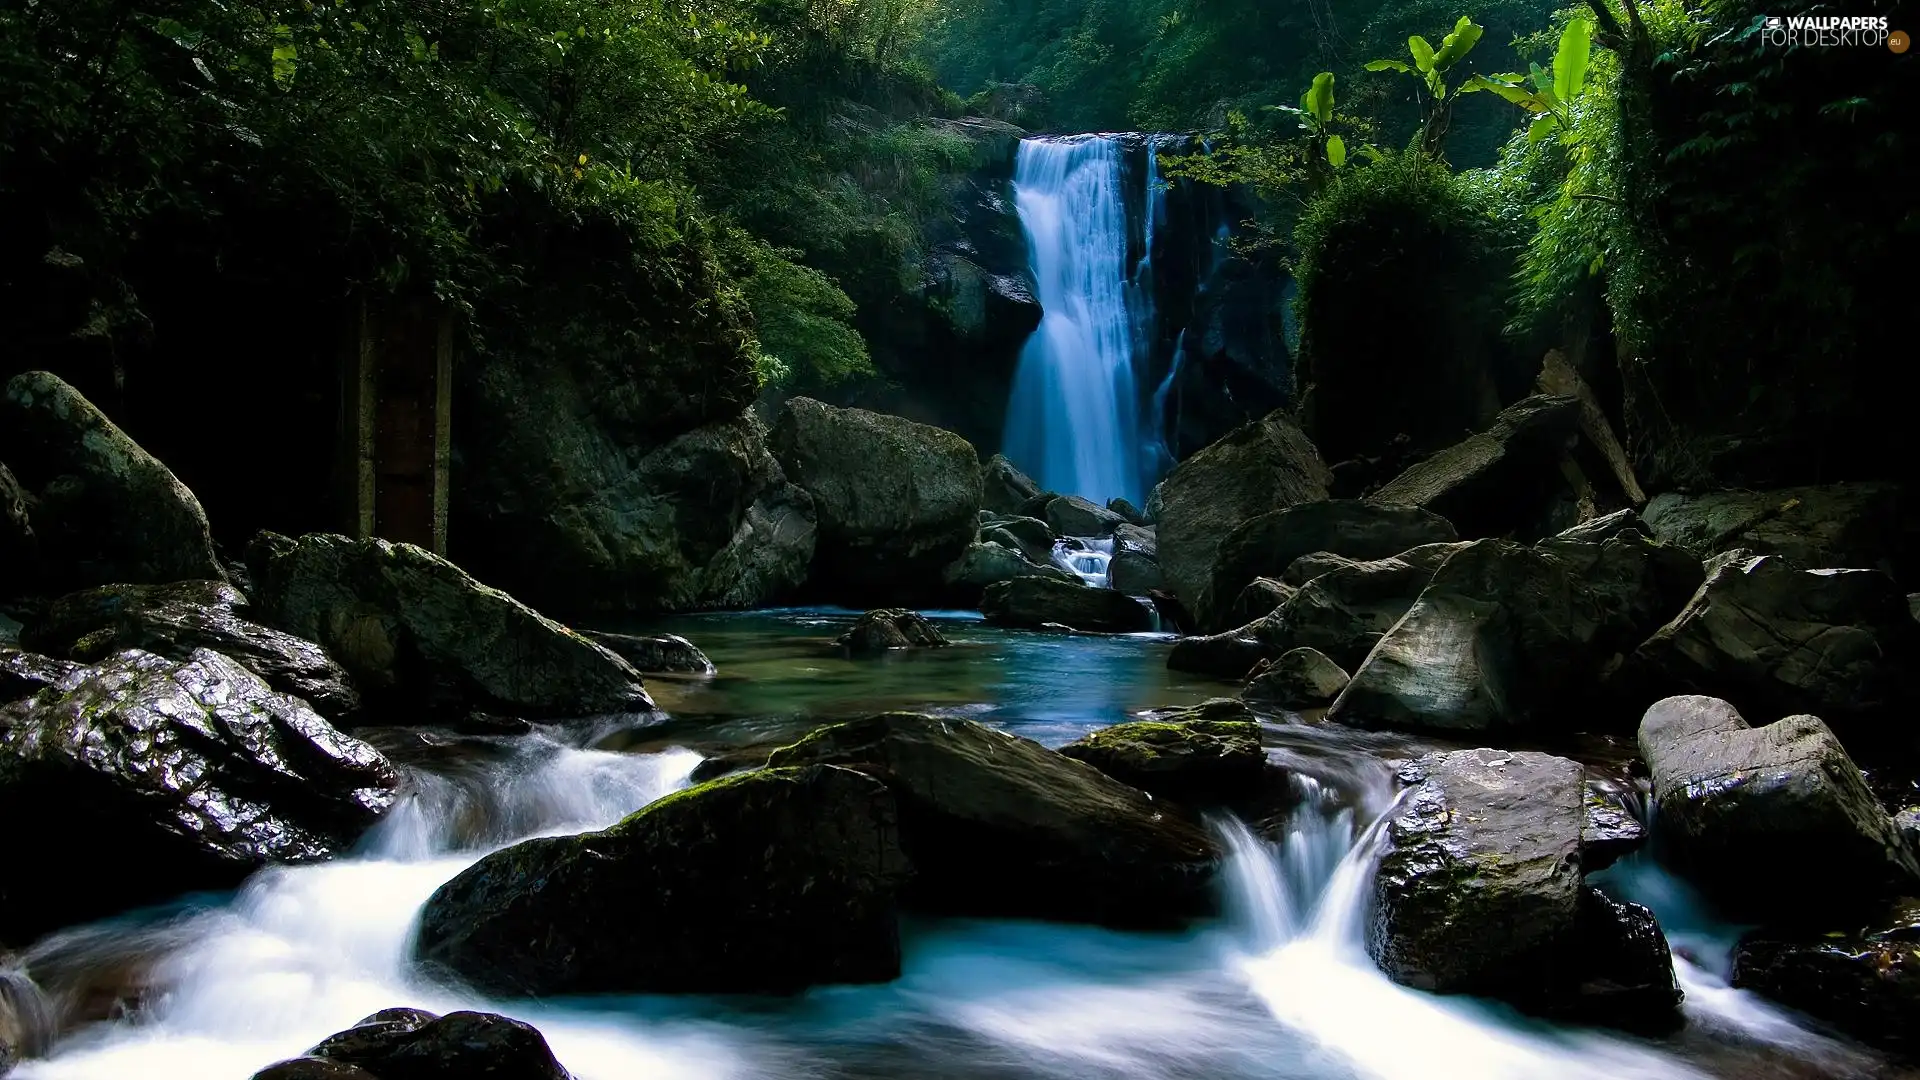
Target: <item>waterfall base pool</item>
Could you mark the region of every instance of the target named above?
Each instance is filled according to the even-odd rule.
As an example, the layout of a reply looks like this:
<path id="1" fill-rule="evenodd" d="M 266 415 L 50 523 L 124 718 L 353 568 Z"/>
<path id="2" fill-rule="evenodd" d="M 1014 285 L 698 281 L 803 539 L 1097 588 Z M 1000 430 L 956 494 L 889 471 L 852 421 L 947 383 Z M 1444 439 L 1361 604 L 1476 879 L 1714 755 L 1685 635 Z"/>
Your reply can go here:
<path id="1" fill-rule="evenodd" d="M 1227 688 L 1167 673 L 1164 639 L 1061 637 L 1001 632 L 959 615 L 940 618 L 956 647 L 857 663 L 826 647 L 851 614 L 805 610 L 681 619 L 664 628 L 691 636 L 720 666 L 715 679 L 655 684 L 673 723 L 629 738 L 633 751 L 545 730 L 531 735 L 447 741 L 424 757 L 416 790 L 351 859 L 260 873 L 239 892 L 62 933 L 28 950 L 27 962 L 60 971 L 77 985 L 137 981 L 149 990 L 139 1012 L 82 1029 L 15 1074 L 29 1080 L 240 1080 L 385 1006 L 494 1009 L 534 1022 L 579 1080 L 1120 1080 L 1520 1080 L 1682 1077 L 1911 1077 L 1883 1060 L 1815 1033 L 1799 1020 L 1685 963 L 1689 1026 L 1662 1040 L 1546 1024 L 1481 1001 L 1425 995 L 1390 984 L 1365 957 L 1359 938 L 1376 837 L 1370 826 L 1394 799 L 1390 761 L 1418 748 L 1389 738 L 1277 721 L 1266 729 L 1271 754 L 1291 767 L 1298 808 L 1275 843 L 1230 819 L 1213 822 L 1231 856 L 1222 879 L 1224 917 L 1175 934 L 1131 934 L 1077 926 L 978 920 L 916 920 L 906 925 L 904 974 L 889 985 L 824 988 L 786 999 L 624 997 L 496 1003 L 420 979 L 405 962 L 413 918 L 431 891 L 491 849 L 519 838 L 600 827 L 689 781 L 703 740 L 721 745 L 874 708 L 922 708 L 975 717 L 1056 744 L 1145 708 L 1196 701 Z M 1609 873 L 1685 931 L 1710 940 L 1717 928 L 1653 866 L 1636 862 Z"/>

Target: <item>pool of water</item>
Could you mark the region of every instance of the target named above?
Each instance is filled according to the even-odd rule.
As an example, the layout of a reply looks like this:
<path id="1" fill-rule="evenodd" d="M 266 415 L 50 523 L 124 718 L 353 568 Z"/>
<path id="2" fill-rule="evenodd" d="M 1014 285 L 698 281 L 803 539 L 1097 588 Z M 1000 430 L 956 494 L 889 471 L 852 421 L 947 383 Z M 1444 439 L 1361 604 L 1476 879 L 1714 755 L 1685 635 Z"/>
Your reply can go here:
<path id="1" fill-rule="evenodd" d="M 15 1074 L 25 1080 L 239 1080 L 386 1006 L 499 1010 L 535 1023 L 579 1080 L 1629 1080 L 1636 1078 L 1913 1079 L 1886 1061 L 1818 1033 L 1803 1021 L 1724 983 L 1724 945 L 1732 932 L 1659 867 L 1636 858 L 1609 872 L 1610 885 L 1654 906 L 1673 929 L 1688 998 L 1686 1030 L 1662 1040 L 1542 1023 L 1492 1003 L 1422 994 L 1390 984 L 1365 956 L 1361 930 L 1379 831 L 1372 826 L 1395 798 L 1391 762 L 1424 748 L 1409 740 L 1268 718 L 1268 754 L 1293 770 L 1294 813 L 1265 836 L 1230 818 L 1212 822 L 1230 855 L 1221 880 L 1224 917 L 1164 935 L 998 920 L 911 920 L 904 928 L 904 974 L 888 985 L 820 988 L 791 998 L 619 997 L 496 1002 L 422 979 L 406 961 L 414 919 L 433 890 L 494 848 L 521 838 L 598 828 L 687 783 L 709 749 L 764 741 L 826 719 L 893 707 L 971 715 L 1054 745 L 1149 708 L 1197 701 L 1232 689 L 1165 671 L 1166 641 L 1148 636 L 1097 638 L 998 631 L 961 612 L 938 616 L 955 648 L 856 662 L 829 647 L 852 613 L 813 610 L 678 618 L 643 628 L 685 634 L 711 654 L 717 678 L 651 681 L 671 721 L 621 738 L 556 728 L 525 735 L 447 739 L 419 762 L 414 791 L 353 856 L 321 866 L 267 870 L 235 892 L 64 932 L 28 951 L 27 960 L 74 982 L 139 983 L 148 993 L 136 1012 L 82 1029 Z"/>

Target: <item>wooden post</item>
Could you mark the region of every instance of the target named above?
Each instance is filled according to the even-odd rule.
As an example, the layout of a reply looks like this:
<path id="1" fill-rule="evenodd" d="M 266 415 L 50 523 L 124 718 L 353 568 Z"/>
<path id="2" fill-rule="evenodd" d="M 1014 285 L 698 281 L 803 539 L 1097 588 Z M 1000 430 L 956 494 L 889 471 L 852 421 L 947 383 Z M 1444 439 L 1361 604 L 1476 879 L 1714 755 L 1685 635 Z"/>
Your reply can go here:
<path id="1" fill-rule="evenodd" d="M 352 462 L 349 529 L 358 538 L 374 537 L 416 544 L 442 555 L 446 554 L 449 491 L 451 386 L 454 331 L 452 314 L 435 303 L 417 301 L 382 304 L 363 300 L 359 306 L 348 415 Z"/>

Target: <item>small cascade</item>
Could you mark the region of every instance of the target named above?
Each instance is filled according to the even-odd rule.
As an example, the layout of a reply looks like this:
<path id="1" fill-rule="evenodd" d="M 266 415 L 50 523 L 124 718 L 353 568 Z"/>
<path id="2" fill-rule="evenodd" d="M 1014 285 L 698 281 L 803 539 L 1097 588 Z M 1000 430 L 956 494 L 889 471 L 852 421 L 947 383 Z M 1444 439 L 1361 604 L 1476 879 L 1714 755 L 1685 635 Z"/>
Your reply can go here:
<path id="1" fill-rule="evenodd" d="M 1068 537 L 1057 540 L 1052 550 L 1052 561 L 1057 565 L 1079 576 L 1089 585 L 1096 588 L 1106 588 L 1110 582 L 1109 570 L 1114 548 L 1113 538 L 1079 537 Z"/>
<path id="2" fill-rule="evenodd" d="M 1133 366 L 1136 326 L 1128 301 L 1128 232 L 1120 143 L 1106 135 L 1022 141 L 1016 158 L 1015 201 L 1028 243 L 1043 319 L 1022 350 L 1008 411 L 1003 446 L 1009 457 L 1029 472 L 1045 490 L 1084 496 L 1099 505 L 1116 496 L 1138 505 L 1143 502 L 1138 411 Z"/>

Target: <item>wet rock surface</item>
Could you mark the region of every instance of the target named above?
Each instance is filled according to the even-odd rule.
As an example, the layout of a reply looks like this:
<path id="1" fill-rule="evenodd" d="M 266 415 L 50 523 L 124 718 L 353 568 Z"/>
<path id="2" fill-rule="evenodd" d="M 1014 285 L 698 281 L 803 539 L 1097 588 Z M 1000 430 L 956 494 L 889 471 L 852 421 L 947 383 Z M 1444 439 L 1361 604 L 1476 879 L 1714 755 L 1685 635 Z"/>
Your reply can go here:
<path id="1" fill-rule="evenodd" d="M 1241 697 L 1248 702 L 1293 710 L 1325 707 L 1333 701 L 1350 680 L 1348 674 L 1325 655 L 1309 648 L 1295 648 L 1287 651 L 1261 669 L 1241 691 Z"/>
<path id="2" fill-rule="evenodd" d="M 694 643 L 678 635 L 636 635 L 583 630 L 582 636 L 618 655 L 643 674 L 657 673 L 709 675 L 716 673 L 716 666 Z"/>
<path id="3" fill-rule="evenodd" d="M 14 375 L 0 395 L 0 454 L 21 492 L 33 496 L 32 528 L 44 581 L 42 591 L 60 591 L 113 582 L 154 583 L 225 576 L 213 550 L 207 518 L 196 497 L 167 467 L 137 444 L 74 388 L 45 371 Z"/>
<path id="4" fill-rule="evenodd" d="M 1157 490 L 1156 521 L 1161 565 L 1171 590 L 1190 611 L 1196 609 L 1211 582 L 1221 540 L 1247 520 L 1282 508 L 1327 499 L 1331 475 L 1310 440 L 1286 414 L 1277 412 L 1241 427 L 1180 463 Z"/>
<path id="5" fill-rule="evenodd" d="M 181 662 L 130 649 L 0 712 L 0 814 L 41 824 L 14 837 L 24 865 L 64 865 L 65 873 L 10 875 L 0 883 L 0 922 L 13 934 L 35 933 L 166 899 L 190 890 L 228 888 L 266 864 L 323 860 L 353 843 L 392 806 L 401 781 L 392 765 L 374 749 L 333 729 L 302 702 L 274 691 L 244 667 L 203 649 Z"/>
<path id="6" fill-rule="evenodd" d="M 1524 399 L 1502 411 L 1487 429 L 1418 463 L 1367 496 L 1370 501 L 1391 505 L 1421 507 L 1437 513 L 1454 524 L 1465 538 L 1481 538 L 1519 533 L 1529 540 L 1541 535 L 1540 508 L 1565 482 L 1559 462 L 1580 429 L 1581 404 L 1577 397 L 1540 395 Z"/>
<path id="7" fill-rule="evenodd" d="M 974 539 L 983 500 L 982 470 L 971 444 L 954 433 L 898 417 L 856 409 L 835 408 L 805 397 L 788 400 L 774 426 L 770 443 L 788 477 L 813 497 L 820 532 L 809 581 L 815 589 L 842 600 L 873 599 L 904 603 L 938 589 L 940 571 L 960 556 Z"/>
<path id="8" fill-rule="evenodd" d="M 1796 922 L 1872 903 L 1875 898 L 1920 890 L 1920 866 L 1890 817 L 1831 730 L 1816 716 L 1792 716 L 1755 729 L 1726 701 L 1702 696 L 1676 696 L 1659 701 L 1646 712 L 1639 731 L 1640 749 L 1652 773 L 1656 835 L 1691 880 L 1732 912 Z"/>
<path id="9" fill-rule="evenodd" d="M 1213 907 L 1211 883 L 1220 856 L 1216 844 L 1199 826 L 1168 814 L 1141 793 L 1088 766 L 1031 742 L 972 722 L 908 714 L 885 714 L 821 729 L 770 756 L 770 768 L 826 762 L 860 770 L 885 782 L 899 803 L 901 843 L 915 871 L 906 898 L 921 910 L 955 914 L 1047 918 L 1128 927 L 1171 925 Z"/>
<path id="10" fill-rule="evenodd" d="M 737 774 L 661 799 L 605 831 L 526 841 L 488 856 L 437 890 L 422 911 L 415 955 L 428 966 L 489 993 L 538 996 L 573 993 L 725 993 L 792 992 L 814 984 L 885 981 L 898 975 L 900 959 L 895 895 L 908 870 L 899 848 L 895 800 L 883 784 L 849 769 L 804 764 Z"/>
<path id="11" fill-rule="evenodd" d="M 851 628 L 836 639 L 835 644 L 850 654 L 869 655 L 897 649 L 947 647 L 951 644 L 927 619 L 915 612 L 905 609 L 877 609 L 860 615 Z"/>
<path id="12" fill-rule="evenodd" d="M 1043 577 L 1024 577 L 988 586 L 983 595 L 980 608 L 987 621 L 1002 626 L 1037 629 L 1051 623 L 1082 631 L 1105 633 L 1135 633 L 1154 629 L 1154 610 L 1118 590 L 1093 588 Z"/>
<path id="13" fill-rule="evenodd" d="M 1242 704 L 1224 698 L 1184 709 L 1168 710 L 1147 719 L 1112 725 L 1059 748 L 1059 753 L 1088 764 L 1120 782 L 1161 797 L 1203 805 L 1223 805 L 1243 798 L 1262 783 L 1267 759 L 1261 747 L 1258 722 Z"/>
<path id="14" fill-rule="evenodd" d="M 22 633 L 23 646 L 81 663 L 92 663 L 130 647 L 183 661 L 199 648 L 215 651 L 258 675 L 277 691 L 299 697 L 332 722 L 350 724 L 358 718 L 362 703 L 351 675 L 315 643 L 251 621 L 247 596 L 225 581 L 186 581 L 160 585 L 109 585 L 69 594 L 58 599 Z"/>
<path id="15" fill-rule="evenodd" d="M 543 616 L 504 593 L 481 584 L 454 565 L 416 546 L 314 533 L 296 540 L 265 532 L 249 546 L 248 561 L 255 581 L 254 612 L 270 625 L 319 644 L 352 675 L 370 706 L 435 715 L 486 711 L 531 718 L 558 718 L 653 712 L 653 705 L 635 668 L 609 650 Z"/>
<path id="16" fill-rule="evenodd" d="M 1203 624 L 1221 628 L 1226 611 L 1236 596 L 1257 577 L 1279 578 L 1301 557 L 1322 551 L 1354 560 L 1384 559 L 1426 544 L 1448 543 L 1456 539 L 1453 525 L 1440 516 L 1416 507 L 1386 505 L 1357 500 L 1332 500 L 1304 504 L 1256 516 L 1240 524 L 1221 539 L 1214 562 L 1211 580 L 1195 613 Z"/>
<path id="17" fill-rule="evenodd" d="M 1761 555 L 1777 555 L 1798 566 L 1871 568 L 1897 574 L 1914 548 L 1914 514 L 1898 484 L 1868 482 L 1757 491 L 1730 491 L 1693 495 L 1666 493 L 1653 497 L 1641 514 L 1653 536 L 1705 559 L 1731 549 L 1745 549 Z"/>
<path id="18" fill-rule="evenodd" d="M 1752 990 L 1828 1023 L 1853 1038 L 1913 1058 L 1920 1049 L 1920 1035 L 1912 1020 L 1920 1010 L 1920 907 L 1908 899 L 1858 929 L 1807 935 L 1762 931 L 1744 937 L 1735 953 L 1731 980 L 1735 987 Z"/>
<path id="19" fill-rule="evenodd" d="M 1070 572 L 1049 562 L 1035 563 L 1017 549 L 997 541 L 971 544 L 964 554 L 944 571 L 942 577 L 958 602 L 977 605 L 987 588 L 1000 583 L 1026 577 L 1044 578 L 1075 585 L 1081 580 Z"/>
<path id="20" fill-rule="evenodd" d="M 1099 506 L 1080 496 L 1062 495 L 1049 499 L 1039 515 L 1056 534 L 1063 536 L 1088 537 L 1110 537 L 1120 525 L 1128 524 L 1127 519 L 1115 512 Z"/>
<path id="21" fill-rule="evenodd" d="M 302 1058 L 274 1065 L 255 1075 L 254 1080 L 469 1080 L 572 1080 L 572 1075 L 558 1062 L 542 1034 L 530 1024 L 497 1014 L 465 1011 L 439 1016 L 417 1009 L 387 1009 L 370 1016 L 356 1026 L 325 1039 Z"/>
<path id="22" fill-rule="evenodd" d="M 0 706 L 30 696 L 45 689 L 57 686 L 83 669 L 83 665 L 22 650 L 0 646 Z"/>
<path id="23" fill-rule="evenodd" d="M 1040 494 L 1039 485 L 1016 466 L 1003 454 L 994 454 L 983 469 L 983 508 L 999 514 L 1017 514 L 1026 503 Z"/>

